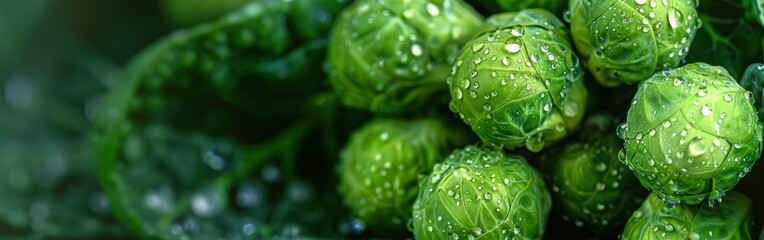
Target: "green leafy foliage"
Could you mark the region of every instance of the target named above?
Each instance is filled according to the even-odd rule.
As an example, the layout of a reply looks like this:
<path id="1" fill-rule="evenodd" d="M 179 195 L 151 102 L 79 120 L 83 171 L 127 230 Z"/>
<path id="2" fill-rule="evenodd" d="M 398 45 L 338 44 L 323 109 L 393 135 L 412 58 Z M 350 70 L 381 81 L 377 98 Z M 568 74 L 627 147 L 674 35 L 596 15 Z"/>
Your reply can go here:
<path id="1" fill-rule="evenodd" d="M 755 62 L 760 62 L 762 58 L 761 46 L 762 28 L 744 18 L 743 10 L 739 3 L 734 1 L 704 1 L 698 7 L 698 16 L 702 23 L 699 28 L 686 59 L 687 62 L 704 62 L 716 64 L 725 68 L 733 78 L 740 79 L 746 67 Z M 725 11 L 718 11 L 718 9 L 725 9 Z"/>
<path id="2" fill-rule="evenodd" d="M 527 239 L 540 239 L 544 234 L 551 205 L 551 198 L 540 175 L 520 155 L 506 155 L 501 151 L 468 146 L 464 148 L 456 150 L 441 163 L 435 164 L 431 174 L 420 183 L 418 196 L 413 208 L 414 234 L 419 239 L 459 239 L 463 238 L 486 239 L 520 238 Z"/>
<path id="3" fill-rule="evenodd" d="M 733 191 L 725 199 L 725 204 L 717 206 L 699 205 L 680 205 L 672 208 L 665 205 L 661 199 L 655 194 L 650 194 L 639 209 L 635 211 L 627 223 L 621 238 L 625 240 L 632 239 L 752 239 L 751 220 L 752 202 L 748 197 L 740 193 Z"/>
<path id="4" fill-rule="evenodd" d="M 626 141 L 619 157 L 635 172 L 642 185 L 654 192 L 670 206 L 679 203 L 697 204 L 708 197 L 710 205 L 719 200 L 746 175 L 760 156 L 762 147 L 762 126 L 752 105 L 752 94 L 741 87 L 723 68 L 702 63 L 692 63 L 679 68 L 658 73 L 641 84 L 628 113 L 627 122 L 619 127 L 617 134 Z"/>
<path id="5" fill-rule="evenodd" d="M 688 52 L 700 22 L 696 10 L 696 1 L 692 0 L 669 1 L 641 0 L 629 1 L 607 0 L 570 0 L 570 18 L 571 30 L 575 44 L 590 71 L 598 82 L 605 86 L 614 87 L 623 83 L 636 84 L 648 78 L 654 73 L 663 69 L 677 67 Z"/>
<path id="6" fill-rule="evenodd" d="M 41 239 L 60 238 L 77 239 L 125 235 L 125 231 L 112 216 L 107 199 L 98 185 L 92 163 L 93 158 L 88 139 L 87 128 L 82 128 L 73 132 L 61 125 L 63 115 L 52 115 L 45 118 L 24 112 L 38 106 L 33 105 L 8 107 L 3 104 L 0 108 L 0 121 L 4 122 L 0 130 L 0 150 L 3 154 L 0 158 L 0 175 L 4 176 L 0 182 L 0 193 L 3 197 L 0 206 L 0 238 Z M 38 78 L 24 79 L 10 79 L 5 85 L 20 84 L 28 84 L 28 88 L 18 94 L 46 94 L 42 96 L 32 97 L 32 101 L 58 101 L 64 107 L 72 107 L 77 101 L 67 100 L 60 94 L 53 94 L 34 85 L 41 83 Z M 83 119 L 78 119 L 77 123 L 84 123 Z M 72 109 L 59 109 L 65 112 Z"/>
<path id="7" fill-rule="evenodd" d="M 383 114 L 399 114 L 420 109 L 446 90 L 443 83 L 448 71 L 462 45 L 469 40 L 471 31 L 482 22 L 482 17 L 470 6 L 460 0 L 415 0 L 399 2 L 374 0 L 361 0 L 345 9 L 335 24 L 329 47 L 330 75 L 330 82 L 335 91 L 339 93 L 344 104 L 353 107 Z"/>
<path id="8" fill-rule="evenodd" d="M 452 73 L 448 80 L 452 98 L 450 108 L 485 141 L 513 149 L 524 145 L 529 151 L 538 152 L 549 142 L 558 141 L 577 129 L 583 117 L 587 92 L 583 84 L 581 66 L 570 45 L 568 32 L 561 21 L 547 11 L 536 9 L 512 13 L 505 13 L 492 16 L 476 31 L 475 38 L 463 48 L 453 68 Z"/>
<path id="9" fill-rule="evenodd" d="M 295 16 L 310 11 L 322 11 L 341 8 L 342 1 L 327 1 L 325 5 L 300 5 L 301 1 L 256 1 L 216 21 L 176 32 L 149 47 L 131 61 L 102 105 L 97 120 L 96 146 L 100 181 L 118 217 L 136 234 L 150 238 L 207 238 L 222 236 L 235 239 L 279 235 L 291 236 L 292 232 L 275 233 L 268 229 L 288 229 L 296 225 L 319 226 L 328 209 L 310 193 L 311 185 L 298 188 L 294 199 L 260 207 L 249 200 L 261 197 L 249 175 L 271 159 L 281 160 L 288 181 L 294 181 L 298 150 L 318 126 L 323 130 L 321 139 L 329 153 L 322 150 L 304 153 L 316 156 L 336 156 L 337 146 L 336 132 L 341 121 L 335 118 L 337 102 L 333 94 L 321 92 L 324 76 L 310 73 L 320 72 L 326 44 L 325 36 L 316 36 L 313 28 L 306 32 L 292 26 L 303 24 L 294 20 L 308 19 L 304 24 L 328 28 L 329 24 L 312 23 L 314 19 Z M 316 214 L 304 214 L 290 223 L 277 220 L 294 209 L 302 209 Z M 251 126 L 267 126 L 261 130 Z M 300 88 L 292 87 L 299 80 Z M 291 195 L 287 187 L 285 196 Z"/>

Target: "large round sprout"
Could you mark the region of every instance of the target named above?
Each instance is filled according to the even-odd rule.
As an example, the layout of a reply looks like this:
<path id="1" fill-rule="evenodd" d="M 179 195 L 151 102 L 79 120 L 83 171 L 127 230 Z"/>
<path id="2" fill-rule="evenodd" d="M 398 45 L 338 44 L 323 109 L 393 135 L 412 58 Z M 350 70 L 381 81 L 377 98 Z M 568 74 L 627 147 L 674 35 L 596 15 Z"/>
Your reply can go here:
<path id="1" fill-rule="evenodd" d="M 454 151 L 444 162 L 435 165 L 431 174 L 421 181 L 419 192 L 413 210 L 414 231 L 416 238 L 421 240 L 440 239 L 539 239 L 543 236 L 551 206 L 551 199 L 543 181 L 535 170 L 520 155 L 505 155 L 499 150 L 490 150 L 469 146 L 463 149 Z"/>
<path id="2" fill-rule="evenodd" d="M 618 135 L 626 140 L 624 146 L 619 156 L 634 172 L 643 185 L 654 192 L 668 204 L 678 203 L 697 204 L 705 198 L 712 200 L 719 200 L 725 192 L 733 188 L 750 170 L 760 155 L 762 146 L 762 127 L 752 104 L 752 94 L 741 87 L 723 68 L 702 63 L 694 63 L 672 70 L 667 70 L 656 74 L 641 84 L 628 112 L 627 122 L 618 128 Z"/>
<path id="3" fill-rule="evenodd" d="M 478 135 L 484 141 L 499 144 L 510 149 L 524 145 L 531 151 L 538 152 L 544 147 L 545 143 L 560 140 L 577 128 L 581 121 L 585 107 L 586 91 L 583 84 L 581 66 L 571 47 L 567 30 L 561 21 L 546 10 L 532 9 L 518 12 L 497 14 L 490 17 L 476 33 L 475 38 L 463 48 L 452 70 L 452 76 L 448 78 L 452 99 L 450 103 L 451 110 L 457 113 Z"/>
<path id="4" fill-rule="evenodd" d="M 429 172 L 435 163 L 443 160 L 462 136 L 452 131 L 439 120 L 431 119 L 409 120 L 374 120 L 368 123 L 355 132 L 341 154 L 340 169 L 340 189 L 345 203 L 354 215 L 360 218 L 372 230 L 389 232 L 405 232 L 406 223 L 411 216 L 411 207 L 417 193 L 417 179 L 420 173 Z"/>
<path id="5" fill-rule="evenodd" d="M 570 0 L 570 23 L 574 41 L 589 70 L 602 85 L 612 87 L 619 85 L 623 82 L 633 84 L 645 80 L 657 71 L 678 66 L 688 52 L 696 31 L 700 24 L 695 10 L 697 0 Z"/>
<path id="6" fill-rule="evenodd" d="M 751 226 L 752 202 L 747 196 L 733 191 L 728 194 L 723 204 L 711 207 L 707 205 L 679 205 L 673 208 L 666 206 L 656 194 L 650 194 L 639 209 L 634 212 L 625 227 L 620 239 L 625 240 L 658 239 L 687 239 L 691 240 L 712 239 L 753 239 Z"/>
<path id="7" fill-rule="evenodd" d="M 564 219 L 572 222 L 579 227 L 584 227 L 598 234 L 606 236 L 614 236 L 621 232 L 623 225 L 634 210 L 639 206 L 647 192 L 640 186 L 638 181 L 625 165 L 618 160 L 618 151 L 623 143 L 615 134 L 616 120 L 609 116 L 597 115 L 587 119 L 583 127 L 580 141 L 575 141 L 558 149 L 553 150 L 541 155 L 539 161 L 542 165 L 542 172 L 549 173 L 544 176 L 549 180 L 555 205 Z"/>
<path id="8" fill-rule="evenodd" d="M 443 82 L 447 78 L 448 70 L 462 45 L 468 41 L 471 33 L 482 21 L 482 17 L 470 6 L 460 0 L 418 0 L 400 1 L 360 0 L 345 9 L 335 24 L 328 51 L 331 84 L 346 105 L 379 113 L 398 113 L 414 110 L 423 106 L 437 93 L 446 91 Z"/>

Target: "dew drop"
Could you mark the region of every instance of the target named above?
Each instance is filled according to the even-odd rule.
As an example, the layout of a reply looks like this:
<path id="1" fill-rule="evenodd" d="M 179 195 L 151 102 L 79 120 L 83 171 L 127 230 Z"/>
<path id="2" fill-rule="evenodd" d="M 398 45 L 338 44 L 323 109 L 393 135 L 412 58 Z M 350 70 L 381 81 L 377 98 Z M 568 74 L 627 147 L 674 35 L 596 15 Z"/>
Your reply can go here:
<path id="1" fill-rule="evenodd" d="M 679 22 L 682 17 L 682 14 L 675 8 L 671 7 L 667 9 L 668 21 L 670 27 L 675 29 L 679 27 Z"/>
<path id="2" fill-rule="evenodd" d="M 566 56 L 566 62 L 567 66 L 571 69 L 575 69 L 575 68 L 579 67 L 579 58 L 575 55 L 571 53 Z"/>
<path id="3" fill-rule="evenodd" d="M 241 207 L 248 208 L 252 208 L 261 205 L 265 199 L 266 189 L 263 185 L 256 181 L 244 181 L 238 188 L 236 195 L 236 204 Z"/>
<path id="4" fill-rule="evenodd" d="M 502 64 L 506 66 L 509 66 L 510 65 L 510 61 L 509 57 L 506 57 L 506 56 L 502 58 Z"/>
<path id="5" fill-rule="evenodd" d="M 224 203 L 223 196 L 217 193 L 211 189 L 206 189 L 201 191 L 194 194 L 191 199 L 191 209 L 193 213 L 200 217 L 205 218 L 210 218 L 215 216 L 219 213 L 224 209 Z"/>
<path id="6" fill-rule="evenodd" d="M 483 197 L 485 200 L 489 200 L 492 199 L 492 194 L 490 193 L 485 193 L 484 192 Z"/>
<path id="7" fill-rule="evenodd" d="M 576 116 L 579 112 L 579 108 L 577 103 L 572 101 L 569 101 L 564 104 L 564 110 L 563 108 L 564 113 L 567 117 L 571 117 Z"/>
<path id="8" fill-rule="evenodd" d="M 431 3 L 428 3 L 427 6 L 427 11 L 430 15 L 434 16 L 438 16 L 440 12 L 440 11 L 436 5 Z"/>
<path id="9" fill-rule="evenodd" d="M 530 58 L 533 63 L 537 63 L 538 62 L 540 57 L 539 56 L 537 53 L 532 53 L 534 54 L 531 54 Z"/>
<path id="10" fill-rule="evenodd" d="M 524 28 L 522 27 L 515 27 L 510 30 L 511 35 L 516 36 L 514 37 L 519 37 L 523 35 L 524 33 Z"/>
<path id="11" fill-rule="evenodd" d="M 572 16 L 570 9 L 566 9 L 563 13 L 563 20 L 568 23 L 572 22 L 571 21 L 571 14 Z"/>
<path id="12" fill-rule="evenodd" d="M 469 79 L 465 78 L 460 81 L 460 87 L 464 89 L 468 89 L 470 87 L 471 83 L 471 81 Z"/>
<path id="13" fill-rule="evenodd" d="M 519 43 L 508 43 L 505 45 L 505 49 L 509 52 L 512 53 L 516 53 L 520 51 L 521 48 L 521 44 Z"/>
<path id="14" fill-rule="evenodd" d="M 701 108 L 701 114 L 704 116 L 708 116 L 712 114 L 713 112 L 713 108 L 710 106 L 706 104 L 704 104 Z"/>
<path id="15" fill-rule="evenodd" d="M 688 153 L 690 157 L 694 157 L 699 156 L 705 153 L 707 149 L 707 148 L 704 141 L 699 137 L 694 137 L 690 142 L 688 146 Z"/>
<path id="16" fill-rule="evenodd" d="M 603 172 L 607 169 L 607 165 L 604 163 L 601 162 L 599 163 L 595 166 L 595 170 L 599 172 Z"/>
<path id="17" fill-rule="evenodd" d="M 483 49 L 484 45 L 483 43 L 478 43 L 472 46 L 473 53 L 474 52 L 478 52 Z"/>
<path id="18" fill-rule="evenodd" d="M 454 98 L 458 100 L 461 100 L 463 98 L 463 94 L 462 90 L 457 88 L 453 91 L 454 95 Z"/>
<path id="19" fill-rule="evenodd" d="M 411 53 L 415 56 L 421 56 L 423 52 L 422 51 L 422 47 L 418 44 L 413 44 L 411 47 Z"/>
<path id="20" fill-rule="evenodd" d="M 622 139 L 625 139 L 627 134 L 628 129 L 628 125 L 627 123 L 623 123 L 619 125 L 616 131 L 618 137 Z"/>

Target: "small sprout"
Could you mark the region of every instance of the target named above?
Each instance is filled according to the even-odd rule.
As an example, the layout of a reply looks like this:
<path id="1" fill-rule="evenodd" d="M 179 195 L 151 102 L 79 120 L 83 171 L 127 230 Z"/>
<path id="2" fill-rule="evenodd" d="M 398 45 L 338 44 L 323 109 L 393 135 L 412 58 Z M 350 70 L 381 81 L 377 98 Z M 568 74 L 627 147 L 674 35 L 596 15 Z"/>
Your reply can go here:
<path id="1" fill-rule="evenodd" d="M 546 173 L 547 183 L 551 186 L 554 202 L 559 211 L 566 219 L 603 236 L 615 236 L 619 233 L 629 216 L 639 205 L 647 192 L 639 184 L 638 180 L 618 158 L 618 151 L 623 143 L 612 130 L 616 127 L 616 120 L 610 116 L 602 115 L 595 115 L 587 119 L 582 129 L 580 140 L 542 154 L 539 159 L 541 166 L 542 173 Z"/>
<path id="2" fill-rule="evenodd" d="M 360 219 L 370 230 L 382 233 L 405 232 L 406 223 L 411 216 L 411 208 L 417 193 L 417 179 L 419 175 L 430 171 L 433 165 L 446 157 L 448 153 L 460 140 L 460 134 L 451 130 L 442 122 L 436 119 L 402 120 L 383 119 L 371 121 L 354 133 L 351 137 L 348 144 L 340 154 L 340 191 L 352 214 Z"/>
<path id="3" fill-rule="evenodd" d="M 649 195 L 640 208 L 634 212 L 625 227 L 620 239 L 626 240 L 651 239 L 752 239 L 752 202 L 747 196 L 731 190 L 724 199 L 724 204 L 712 207 L 708 205 L 678 205 L 672 208 L 665 205 L 663 201 L 654 193 Z"/>
<path id="4" fill-rule="evenodd" d="M 441 163 L 435 164 L 432 173 L 420 182 L 418 195 L 413 208 L 413 226 L 415 237 L 422 240 L 439 239 L 542 239 L 545 230 L 551 205 L 551 198 L 542 179 L 536 171 L 520 155 L 506 155 L 499 150 L 481 149 L 471 145 L 463 149 L 456 150 Z"/>
<path id="5" fill-rule="evenodd" d="M 624 82 L 628 84 L 636 84 L 648 78 L 654 73 L 666 68 L 677 67 L 687 54 L 700 22 L 696 10 L 696 1 L 687 1 L 625 0 L 621 1 L 609 0 L 570 0 L 571 28 L 573 39 L 588 68 L 598 82 L 605 86 L 614 87 Z"/>
<path id="6" fill-rule="evenodd" d="M 459 50 L 469 39 L 469 33 L 482 22 L 482 18 L 472 7 L 460 0 L 433 1 L 429 0 L 391 1 L 369 0 L 360 0 L 345 8 L 335 24 L 328 48 L 328 54 L 330 83 L 345 105 L 377 113 L 396 114 L 417 110 L 427 104 L 438 94 L 445 94 L 446 89 L 443 83 Z"/>

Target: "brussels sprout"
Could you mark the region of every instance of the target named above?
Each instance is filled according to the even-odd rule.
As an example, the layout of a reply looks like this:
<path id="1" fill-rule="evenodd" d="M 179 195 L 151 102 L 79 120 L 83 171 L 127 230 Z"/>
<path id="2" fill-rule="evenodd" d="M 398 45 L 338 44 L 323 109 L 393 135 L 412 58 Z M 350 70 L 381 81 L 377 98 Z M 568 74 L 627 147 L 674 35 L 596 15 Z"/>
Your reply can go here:
<path id="1" fill-rule="evenodd" d="M 639 209 L 634 212 L 627 223 L 621 236 L 621 240 L 638 239 L 690 239 L 694 240 L 703 239 L 753 239 L 751 226 L 752 202 L 748 197 L 740 193 L 731 191 L 725 199 L 724 204 L 712 207 L 705 205 L 682 205 L 672 208 L 666 206 L 656 194 L 650 194 Z"/>
<path id="2" fill-rule="evenodd" d="M 641 84 L 628 112 L 627 122 L 618 127 L 618 135 L 626 141 L 618 157 L 626 163 L 645 187 L 654 192 L 669 205 L 677 203 L 697 204 L 707 197 L 710 205 L 717 201 L 743 177 L 748 173 L 760 155 L 762 146 L 762 125 L 759 121 L 752 103 L 753 99 L 752 94 L 741 87 L 737 83 L 723 68 L 702 63 L 694 63 L 672 70 L 666 70 L 655 75 Z"/>
<path id="3" fill-rule="evenodd" d="M 458 142 L 460 135 L 450 131 L 444 123 L 435 119 L 421 119 L 419 120 L 373 120 L 355 132 L 341 154 L 340 171 L 340 191 L 352 213 L 365 222 L 369 229 L 381 232 L 405 232 L 407 220 L 411 217 L 411 208 L 417 193 L 417 175 L 430 171 L 435 163 L 443 160 Z"/>
<path id="4" fill-rule="evenodd" d="M 484 8 L 491 13 L 519 11 L 532 8 L 540 8 L 545 9 L 557 14 L 562 13 L 568 4 L 568 0 L 471 0 L 476 4 Z"/>
<path id="5" fill-rule="evenodd" d="M 757 109 L 759 119 L 764 119 L 764 68 L 764 64 L 760 63 L 755 63 L 748 66 L 739 84 L 745 89 L 749 90 L 753 93 L 752 96 L 757 104 L 755 106 Z"/>
<path id="6" fill-rule="evenodd" d="M 570 0 L 570 9 L 571 31 L 575 43 L 588 68 L 602 85 L 612 87 L 625 83 L 632 84 L 645 80 L 658 70 L 676 67 L 686 55 L 699 25 L 695 0 L 667 1 L 643 0 Z"/>
<path id="7" fill-rule="evenodd" d="M 564 219 L 571 221 L 578 226 L 583 226 L 592 231 L 601 235 L 614 236 L 618 234 L 631 213 L 639 206 L 646 194 L 645 189 L 640 186 L 638 181 L 618 159 L 618 151 L 622 145 L 622 141 L 612 132 L 616 125 L 616 120 L 610 116 L 602 115 L 597 115 L 587 119 L 582 130 L 581 141 L 576 141 L 562 147 L 541 155 L 539 161 L 542 165 L 542 172 L 547 173 L 546 177 L 552 188 L 552 195 L 556 206 Z"/>
<path id="8" fill-rule="evenodd" d="M 456 150 L 443 162 L 435 165 L 431 174 L 420 182 L 418 195 L 413 208 L 414 233 L 417 239 L 425 240 L 434 239 L 516 239 L 539 239 L 543 236 L 551 206 L 551 198 L 542 179 L 536 171 L 520 155 L 506 155 L 499 150 L 490 150 L 469 146 L 463 149 Z"/>
<path id="9" fill-rule="evenodd" d="M 533 9 L 517 12 L 499 14 L 489 17 L 476 34 L 475 38 L 463 48 L 448 80 L 452 99 L 450 103 L 451 110 L 459 114 L 463 121 L 471 127 L 483 141 L 499 144 L 511 149 L 524 145 L 533 152 L 539 152 L 546 143 L 560 140 L 576 129 L 580 123 L 583 115 L 587 93 L 582 80 L 582 73 L 578 60 L 571 47 L 567 31 L 563 23 L 546 10 Z"/>
<path id="10" fill-rule="evenodd" d="M 330 72 L 330 83 L 346 105 L 378 113 L 395 114 L 420 108 L 440 92 L 445 94 L 446 89 L 442 82 L 447 78 L 448 69 L 462 45 L 469 40 L 469 34 L 482 22 L 482 17 L 471 7 L 461 0 L 422 0 L 398 1 L 361 0 L 346 8 L 335 23 L 328 49 Z"/>

